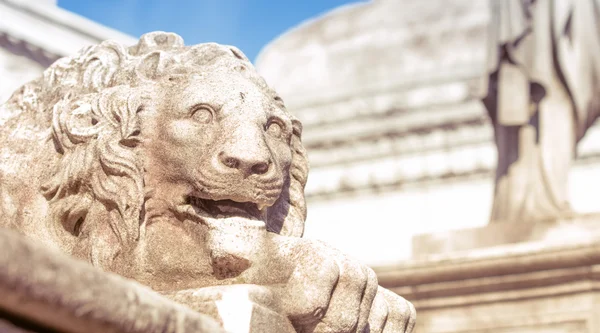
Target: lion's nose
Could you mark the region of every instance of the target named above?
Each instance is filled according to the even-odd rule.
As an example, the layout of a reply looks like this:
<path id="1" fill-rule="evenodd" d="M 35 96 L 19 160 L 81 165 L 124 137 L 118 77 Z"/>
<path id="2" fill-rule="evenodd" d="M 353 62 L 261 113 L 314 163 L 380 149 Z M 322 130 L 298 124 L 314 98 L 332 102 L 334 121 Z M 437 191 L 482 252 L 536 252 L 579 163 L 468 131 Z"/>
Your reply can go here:
<path id="1" fill-rule="evenodd" d="M 250 175 L 255 174 L 259 175 L 267 173 L 271 165 L 271 161 L 267 158 L 253 157 L 248 156 L 246 157 L 239 156 L 222 151 L 219 155 L 219 160 L 222 164 L 228 168 L 232 169 L 236 169 L 242 172 L 246 175 Z"/>

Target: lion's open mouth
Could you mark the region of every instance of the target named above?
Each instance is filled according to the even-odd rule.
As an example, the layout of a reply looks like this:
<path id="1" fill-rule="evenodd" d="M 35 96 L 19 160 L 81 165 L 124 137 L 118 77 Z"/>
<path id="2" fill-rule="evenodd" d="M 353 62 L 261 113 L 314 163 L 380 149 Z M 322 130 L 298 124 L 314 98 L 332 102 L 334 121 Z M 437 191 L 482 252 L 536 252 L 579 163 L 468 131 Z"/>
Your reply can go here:
<path id="1" fill-rule="evenodd" d="M 243 218 L 255 220 L 264 220 L 264 207 L 261 211 L 257 204 L 249 202 L 238 202 L 231 200 L 215 200 L 205 199 L 193 196 L 188 196 L 186 202 L 186 203 L 192 206 L 197 214 L 204 217 L 217 218 L 241 217 Z"/>

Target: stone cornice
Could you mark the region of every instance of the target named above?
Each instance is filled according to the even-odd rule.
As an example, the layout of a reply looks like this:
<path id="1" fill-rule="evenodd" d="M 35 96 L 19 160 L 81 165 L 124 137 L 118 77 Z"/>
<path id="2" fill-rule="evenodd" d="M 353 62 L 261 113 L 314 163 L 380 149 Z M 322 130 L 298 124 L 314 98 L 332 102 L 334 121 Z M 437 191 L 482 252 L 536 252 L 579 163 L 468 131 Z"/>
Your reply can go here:
<path id="1" fill-rule="evenodd" d="M 493 132 L 483 108 L 476 100 L 465 103 L 451 104 L 445 107 L 415 110 L 402 110 L 387 117 L 374 117 L 369 120 L 356 121 L 356 125 L 344 127 L 342 123 L 335 133 L 324 133 L 320 135 L 308 128 L 305 134 L 305 144 L 308 148 L 312 171 L 306 191 L 307 197 L 314 200 L 325 200 L 338 197 L 360 195 L 364 193 L 392 191 L 409 186 L 431 185 L 492 176 L 495 168 L 495 148 L 493 140 Z M 600 159 L 600 122 L 591 126 L 583 140 L 578 145 L 578 155 L 575 161 L 575 166 L 597 163 Z M 357 178 L 355 174 L 359 168 L 364 176 Z M 327 179 L 319 178 L 318 174 L 327 175 Z M 392 171 L 388 166 L 392 164 L 397 166 Z M 419 170 L 414 168 L 416 163 L 421 165 Z M 381 166 L 387 168 L 383 172 Z"/>
<path id="2" fill-rule="evenodd" d="M 578 292 L 588 290 L 599 290 L 600 282 L 600 239 L 596 238 L 588 241 L 563 245 L 550 245 L 542 243 L 525 243 L 509 246 L 502 246 L 470 252 L 465 252 L 442 256 L 433 256 L 426 260 L 405 262 L 394 267 L 375 268 L 380 284 L 404 296 L 415 304 L 418 309 L 427 309 L 505 300 L 510 300 Z"/>
<path id="3" fill-rule="evenodd" d="M 380 193 L 414 187 L 433 186 L 452 183 L 453 182 L 463 182 L 475 179 L 489 179 L 491 182 L 494 172 L 494 167 L 487 165 L 480 165 L 473 168 L 460 171 L 455 171 L 449 170 L 440 174 L 430 175 L 426 174 L 418 177 L 398 177 L 391 181 L 380 182 L 376 181 L 364 184 L 350 184 L 344 181 L 346 176 L 342 175 L 340 178 L 340 183 L 335 189 L 320 191 L 316 191 L 308 190 L 305 197 L 310 200 L 326 200 L 336 198 L 352 196 L 358 196 L 375 192 Z M 575 161 L 575 165 L 584 165 L 592 163 L 598 163 L 600 160 L 600 152 L 589 152 L 578 157 Z M 377 170 L 376 161 L 373 161 L 373 171 Z M 316 169 L 311 172 L 316 172 Z M 309 183 L 311 178 L 309 176 Z"/>
<path id="4" fill-rule="evenodd" d="M 451 150 L 466 149 L 491 143 L 493 139 L 492 129 L 487 124 L 489 119 L 482 117 L 473 118 L 428 126 L 416 126 L 412 128 L 382 132 L 375 136 L 347 142 L 343 146 L 320 148 L 309 147 L 311 162 L 311 167 L 317 168 L 379 160 L 395 155 L 407 156 L 420 155 L 435 152 L 446 152 Z M 437 135 L 440 142 L 430 140 L 429 135 Z M 465 131 L 468 135 L 464 135 Z"/>
<path id="5" fill-rule="evenodd" d="M 369 94 L 364 91 L 339 100 L 299 108 L 287 107 L 300 118 L 307 129 L 318 131 L 322 131 L 330 126 L 344 126 L 348 123 L 364 120 L 386 118 L 400 112 L 410 113 L 427 111 L 444 106 L 454 106 L 460 104 L 468 104 L 476 101 L 480 93 L 482 73 L 474 72 L 472 68 L 454 68 L 453 73 L 434 78 L 421 75 L 417 82 L 408 82 L 382 90 L 374 91 Z"/>
<path id="6" fill-rule="evenodd" d="M 464 182 L 479 179 L 491 179 L 494 171 L 490 168 L 482 168 L 470 170 L 463 172 L 451 172 L 435 176 L 425 176 L 411 179 L 399 178 L 391 182 L 374 182 L 367 184 L 362 184 L 357 186 L 347 183 L 342 180 L 340 184 L 335 189 L 322 191 L 306 191 L 306 197 L 309 200 L 321 201 L 346 197 L 369 195 L 375 193 L 380 194 L 393 191 L 403 190 L 409 188 L 446 184 L 454 182 Z"/>
<path id="7" fill-rule="evenodd" d="M 366 119 L 358 118 L 350 122 L 335 124 L 325 127 L 308 127 L 304 133 L 304 145 L 310 150 L 328 150 L 352 146 L 357 142 L 374 142 L 386 138 L 394 138 L 426 134 L 438 130 L 448 131 L 466 127 L 482 127 L 488 124 L 489 120 L 482 106 L 476 101 L 453 103 L 442 106 L 438 105 L 419 109 L 390 111 L 386 117 L 373 116 Z"/>
<path id="8" fill-rule="evenodd" d="M 46 67 L 55 60 L 60 57 L 75 53 L 84 46 L 96 44 L 105 40 L 114 40 L 127 45 L 135 44 L 136 40 L 132 37 L 101 25 L 75 14 L 55 6 L 47 5 L 40 5 L 34 1 L 24 0 L 0 0 L 0 46 L 4 47 L 17 54 L 26 56 Z"/>
<path id="9" fill-rule="evenodd" d="M 60 58 L 61 56 L 51 52 L 42 49 L 32 44 L 30 44 L 25 41 L 17 39 L 4 33 L 0 33 L 0 47 L 1 47 L 16 55 L 23 56 L 36 62 L 42 66 L 46 67 L 50 66 L 53 62 Z"/>

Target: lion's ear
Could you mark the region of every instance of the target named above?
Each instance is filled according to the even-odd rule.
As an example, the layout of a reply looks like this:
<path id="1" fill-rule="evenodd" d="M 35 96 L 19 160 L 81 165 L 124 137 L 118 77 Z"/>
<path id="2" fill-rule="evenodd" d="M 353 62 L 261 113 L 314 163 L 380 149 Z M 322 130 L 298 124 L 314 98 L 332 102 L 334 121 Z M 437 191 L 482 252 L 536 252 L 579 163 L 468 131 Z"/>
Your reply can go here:
<path id="1" fill-rule="evenodd" d="M 291 142 L 292 158 L 289 174 L 288 181 L 281 195 L 277 201 L 268 211 L 267 227 L 269 231 L 277 233 L 285 236 L 296 237 L 302 237 L 304 230 L 304 225 L 307 211 L 304 193 L 304 189 L 307 181 L 309 166 L 307 155 L 301 141 L 302 127 L 301 122 L 295 119 L 292 121 L 293 127 L 293 134 Z"/>

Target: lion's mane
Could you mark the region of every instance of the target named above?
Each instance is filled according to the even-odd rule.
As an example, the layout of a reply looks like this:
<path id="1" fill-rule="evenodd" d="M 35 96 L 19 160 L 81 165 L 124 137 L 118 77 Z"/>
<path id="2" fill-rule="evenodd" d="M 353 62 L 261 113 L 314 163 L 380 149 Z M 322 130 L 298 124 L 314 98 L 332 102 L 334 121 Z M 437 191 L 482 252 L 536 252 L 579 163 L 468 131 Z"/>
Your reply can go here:
<path id="1" fill-rule="evenodd" d="M 210 43 L 193 46 L 185 46 L 181 37 L 171 33 L 156 32 L 143 35 L 136 45 L 129 47 L 110 41 L 86 48 L 73 56 L 60 59 L 47 69 L 40 78 L 23 86 L 0 108 L 0 124 L 4 127 L 0 134 L 2 142 L 29 141 L 32 146 L 46 148 L 42 154 L 29 153 L 28 158 L 16 158 L 10 163 L 21 163 L 20 170 L 27 170 L 19 176 L 24 180 L 36 173 L 42 193 L 48 201 L 51 213 L 64 229 L 76 236 L 83 224 L 98 222 L 85 220 L 92 206 L 102 204 L 111 215 L 110 227 L 121 244 L 135 242 L 139 236 L 139 224 L 142 219 L 145 193 L 141 158 L 136 148 L 139 133 L 138 112 L 144 108 L 144 99 L 153 97 L 143 87 L 165 75 L 217 70 L 224 68 L 239 70 L 262 89 L 271 91 L 244 55 L 237 48 Z M 268 211 L 267 227 L 270 231 L 290 236 L 302 236 L 306 214 L 304 191 L 308 169 L 307 158 L 301 142 L 301 124 L 294 119 L 294 134 L 291 145 L 293 157 L 287 185 L 279 199 Z M 45 145 L 38 143 L 45 134 L 48 139 Z"/>

